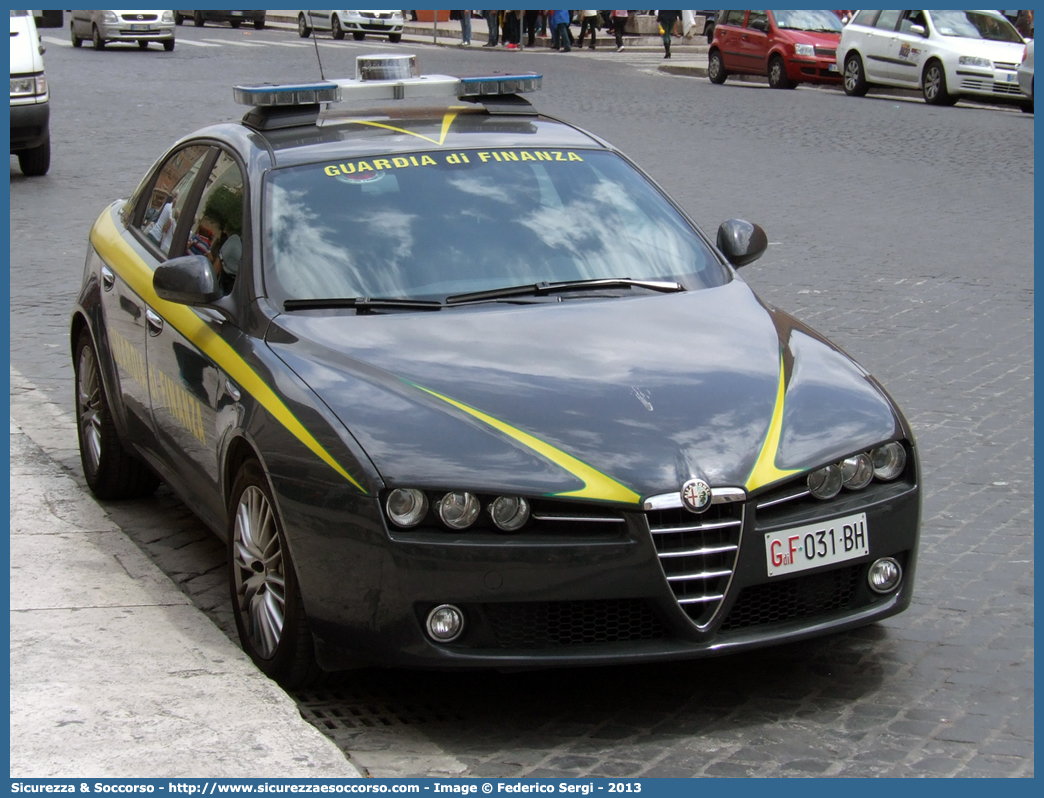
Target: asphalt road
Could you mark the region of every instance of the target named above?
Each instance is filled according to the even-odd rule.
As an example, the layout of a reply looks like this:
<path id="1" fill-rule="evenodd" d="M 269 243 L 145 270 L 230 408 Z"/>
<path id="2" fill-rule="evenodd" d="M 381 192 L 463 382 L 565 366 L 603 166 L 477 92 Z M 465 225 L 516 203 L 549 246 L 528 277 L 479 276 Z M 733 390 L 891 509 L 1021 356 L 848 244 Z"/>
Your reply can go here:
<path id="1" fill-rule="evenodd" d="M 426 72 L 476 74 L 493 70 L 533 70 L 545 75 L 539 109 L 569 119 L 624 148 L 710 232 L 730 216 L 751 219 L 766 228 L 771 244 L 766 256 L 740 273 L 766 300 L 793 313 L 842 345 L 886 385 L 913 424 L 922 452 L 925 521 L 914 606 L 903 615 L 862 630 L 792 647 L 684 664 L 513 674 L 438 674 L 372 670 L 337 676 L 319 690 L 297 696 L 303 713 L 373 775 L 576 776 L 1033 776 L 1033 116 L 1000 107 L 935 108 L 893 95 L 851 99 L 838 91 L 803 87 L 787 91 L 659 74 L 652 59 L 606 53 L 509 52 L 410 45 Z M 230 85 L 318 78 L 316 50 L 288 31 L 185 27 L 174 53 L 125 47 L 71 49 L 61 31 L 44 31 L 52 108 L 52 168 L 44 178 L 24 179 L 11 158 L 11 315 L 12 415 L 21 422 L 57 408 L 54 425 L 71 425 L 72 379 L 66 323 L 81 277 L 89 225 L 111 199 L 129 194 L 151 164 L 174 140 L 210 122 L 239 117 Z M 232 631 L 220 544 L 163 489 L 154 500 L 108 504 L 113 519 L 222 627 Z M 326 75 L 351 75 L 356 53 L 389 50 L 389 44 L 324 41 L 318 49 Z M 75 452 L 52 446 L 51 455 L 78 474 Z"/>

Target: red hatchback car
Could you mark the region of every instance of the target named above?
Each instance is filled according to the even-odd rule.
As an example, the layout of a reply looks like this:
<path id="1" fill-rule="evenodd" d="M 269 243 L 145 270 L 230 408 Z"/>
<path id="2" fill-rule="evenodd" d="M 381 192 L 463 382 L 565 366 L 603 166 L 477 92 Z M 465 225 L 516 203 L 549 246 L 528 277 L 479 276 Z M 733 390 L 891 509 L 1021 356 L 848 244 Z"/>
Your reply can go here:
<path id="1" fill-rule="evenodd" d="M 836 55 L 842 28 L 839 18 L 833 11 L 822 10 L 774 11 L 755 11 L 729 10 L 717 23 L 708 56 L 708 76 L 713 83 L 722 84 L 730 74 L 749 74 L 766 75 L 772 88 L 792 88 L 802 82 L 841 84 L 842 77 L 836 63 Z"/>

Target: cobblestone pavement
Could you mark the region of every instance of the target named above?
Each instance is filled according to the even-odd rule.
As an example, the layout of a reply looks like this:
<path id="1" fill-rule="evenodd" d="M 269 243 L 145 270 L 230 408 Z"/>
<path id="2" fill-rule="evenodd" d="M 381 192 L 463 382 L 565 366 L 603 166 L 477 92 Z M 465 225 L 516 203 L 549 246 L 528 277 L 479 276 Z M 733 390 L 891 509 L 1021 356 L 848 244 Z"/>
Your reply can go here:
<path id="1" fill-rule="evenodd" d="M 916 595 L 910 611 L 869 628 L 795 646 L 684 664 L 525 673 L 457 674 L 370 670 L 335 676 L 319 689 L 296 695 L 303 713 L 373 775 L 568 776 L 1033 776 L 1033 686 L 1033 117 L 1010 109 L 961 106 L 942 110 L 892 97 L 855 98 L 812 88 L 780 93 L 755 84 L 712 86 L 705 80 L 668 76 L 612 59 L 557 58 L 551 53 L 464 52 L 414 46 L 426 71 L 471 73 L 493 69 L 533 69 L 546 75 L 540 109 L 570 119 L 619 145 L 663 184 L 707 231 L 733 215 L 762 223 L 772 243 L 766 257 L 741 272 L 767 302 L 781 306 L 841 344 L 884 383 L 906 412 L 918 436 L 924 475 L 924 520 Z M 11 162 L 12 413 L 27 433 L 78 476 L 70 414 L 71 378 L 65 329 L 80 273 L 88 225 L 108 200 L 125 194 L 172 139 L 211 120 L 236 116 L 225 83 L 310 76 L 315 53 L 283 46 L 294 34 L 268 30 L 250 36 L 266 55 L 223 44 L 231 29 L 179 30 L 179 36 L 212 40 L 213 47 L 181 47 L 174 55 L 49 47 L 46 58 L 53 95 L 54 166 L 46 178 L 25 181 Z M 163 488 L 154 500 L 106 504 L 111 516 L 221 627 L 232 634 L 221 545 Z M 359 46 L 342 43 L 323 51 L 324 65 L 349 63 Z M 200 87 L 222 74 L 212 109 L 199 102 Z M 146 90 L 117 80 L 132 63 Z"/>

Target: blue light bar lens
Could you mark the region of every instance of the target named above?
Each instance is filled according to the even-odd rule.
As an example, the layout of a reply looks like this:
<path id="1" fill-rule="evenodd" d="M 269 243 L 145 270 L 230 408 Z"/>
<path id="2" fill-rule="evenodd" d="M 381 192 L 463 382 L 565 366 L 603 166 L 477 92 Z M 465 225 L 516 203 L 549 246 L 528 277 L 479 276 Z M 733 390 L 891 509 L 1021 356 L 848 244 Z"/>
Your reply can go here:
<path id="1" fill-rule="evenodd" d="M 542 80 L 542 75 L 530 74 L 526 75 L 493 76 L 461 78 L 458 93 L 458 97 L 518 94 L 536 91 L 541 88 Z"/>
<path id="2" fill-rule="evenodd" d="M 254 107 L 271 106 L 289 106 L 313 104 L 324 102 L 336 102 L 341 99 L 339 86 L 331 83 L 321 83 L 317 84 L 268 85 L 256 86 L 237 86 L 233 88 L 234 99 L 237 103 Z"/>

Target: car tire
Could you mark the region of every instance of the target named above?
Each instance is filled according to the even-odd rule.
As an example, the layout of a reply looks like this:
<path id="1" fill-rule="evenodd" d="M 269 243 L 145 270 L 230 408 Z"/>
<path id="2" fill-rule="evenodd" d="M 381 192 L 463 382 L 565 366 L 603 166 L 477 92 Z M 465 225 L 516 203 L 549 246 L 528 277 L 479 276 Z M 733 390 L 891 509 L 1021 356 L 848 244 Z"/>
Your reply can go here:
<path id="1" fill-rule="evenodd" d="M 193 23 L 195 27 L 202 27 L 205 25 L 205 21 L 200 11 L 194 11 L 193 18 Z"/>
<path id="2" fill-rule="evenodd" d="M 789 89 L 794 87 L 794 85 L 787 76 L 785 63 L 779 55 L 771 57 L 768 68 L 768 78 L 770 87 L 776 89 Z"/>
<path id="3" fill-rule="evenodd" d="M 184 21 L 185 17 L 178 12 L 176 10 L 174 13 L 174 20 L 176 25 L 182 25 Z"/>
<path id="4" fill-rule="evenodd" d="M 287 689 L 299 688 L 315 681 L 321 673 L 315 659 L 314 642 L 305 613 L 295 571 L 266 475 L 257 460 L 248 460 L 241 468 L 235 480 L 231 495 L 228 536 L 228 562 L 230 589 L 233 612 L 243 648 L 261 671 Z"/>
<path id="5" fill-rule="evenodd" d="M 101 38 L 100 33 L 97 27 L 93 25 L 92 30 L 92 43 L 95 50 L 103 50 L 105 47 L 105 40 Z"/>
<path id="6" fill-rule="evenodd" d="M 230 20 L 230 25 L 233 29 L 237 29 L 239 28 L 241 24 L 241 20 Z"/>
<path id="7" fill-rule="evenodd" d="M 175 48 L 175 40 L 171 39 L 163 42 L 163 47 L 166 52 L 172 52 Z"/>
<path id="8" fill-rule="evenodd" d="M 957 101 L 957 96 L 949 93 L 947 89 L 945 70 L 941 62 L 933 58 L 925 67 L 922 77 L 922 92 L 924 99 L 927 104 L 939 106 L 953 106 Z"/>
<path id="9" fill-rule="evenodd" d="M 365 32 L 357 31 L 353 31 L 353 39 L 357 41 L 361 41 L 365 39 Z"/>
<path id="10" fill-rule="evenodd" d="M 76 35 L 72 22 L 70 22 L 70 37 L 71 43 L 74 48 L 79 48 L 82 46 L 83 40 L 82 38 Z"/>
<path id="11" fill-rule="evenodd" d="M 94 495 L 103 500 L 130 498 L 150 495 L 160 482 L 153 472 L 140 460 L 128 453 L 120 440 L 114 423 L 106 393 L 95 348 L 89 331 L 85 328 L 80 332 L 74 352 L 74 370 L 76 401 L 76 422 L 82 468 L 88 485 Z"/>
<path id="12" fill-rule="evenodd" d="M 704 33 L 705 33 L 706 40 L 708 45 L 712 44 L 715 26 L 715 23 L 711 22 L 706 24 Z"/>
<path id="13" fill-rule="evenodd" d="M 708 57 L 708 62 L 707 75 L 711 82 L 718 85 L 723 84 L 726 80 L 728 75 L 724 67 L 720 52 L 717 50 L 712 50 Z"/>
<path id="14" fill-rule="evenodd" d="M 308 38 L 311 33 L 311 29 L 307 22 L 303 12 L 298 17 L 298 33 L 300 38 Z"/>
<path id="15" fill-rule="evenodd" d="M 851 53 L 845 58 L 843 77 L 843 89 L 848 96 L 861 97 L 867 94 L 869 86 L 865 78 L 863 63 L 860 56 L 856 53 Z"/>
<path id="16" fill-rule="evenodd" d="M 48 172 L 50 163 L 50 141 L 49 134 L 47 139 L 38 147 L 18 152 L 18 159 L 20 169 L 25 177 L 43 176 Z"/>
<path id="17" fill-rule="evenodd" d="M 144 50 L 148 49 L 148 41 L 144 40 L 138 40 L 137 44 L 138 44 L 139 49 Z"/>
<path id="18" fill-rule="evenodd" d="M 389 41 L 392 43 L 399 43 L 401 40 L 401 34 L 389 34 Z"/>
<path id="19" fill-rule="evenodd" d="M 264 19 L 254 20 L 253 25 L 255 30 L 264 30 L 266 23 Z"/>
<path id="20" fill-rule="evenodd" d="M 331 22 L 331 33 L 333 38 L 337 40 L 343 40 L 345 37 L 345 32 L 342 28 L 339 20 L 335 15 Z"/>

